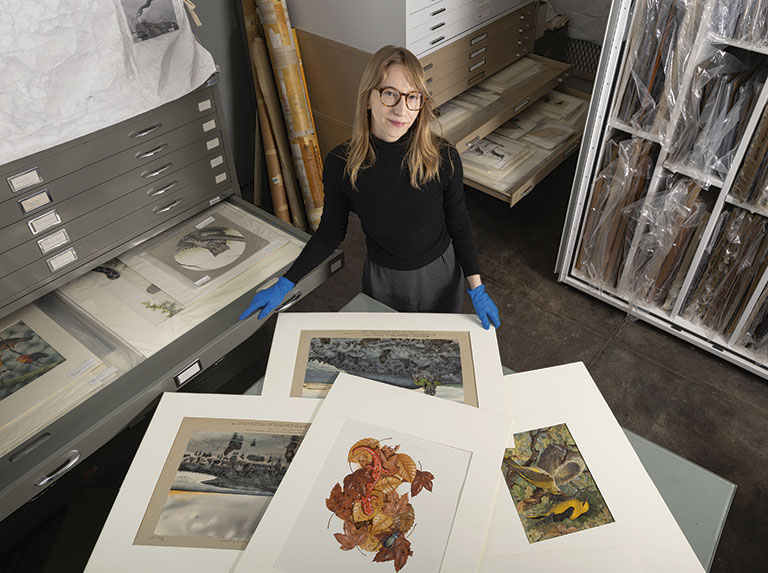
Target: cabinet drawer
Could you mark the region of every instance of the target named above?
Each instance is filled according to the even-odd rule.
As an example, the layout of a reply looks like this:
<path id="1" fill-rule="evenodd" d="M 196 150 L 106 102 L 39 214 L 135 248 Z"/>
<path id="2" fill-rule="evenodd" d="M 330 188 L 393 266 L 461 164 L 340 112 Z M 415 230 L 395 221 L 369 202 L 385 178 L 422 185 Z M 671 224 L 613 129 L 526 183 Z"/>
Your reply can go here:
<path id="1" fill-rule="evenodd" d="M 434 25 L 446 19 L 452 19 L 451 14 L 459 8 L 468 4 L 472 5 L 472 0 L 442 0 L 439 2 L 432 2 L 427 6 L 415 12 L 409 14 L 406 18 L 406 25 L 408 29 L 412 29 L 427 25 Z"/>
<path id="2" fill-rule="evenodd" d="M 454 62 L 462 58 L 473 59 L 480 57 L 494 51 L 508 52 L 510 38 L 517 39 L 518 35 L 530 29 L 535 29 L 536 12 L 531 5 L 527 5 L 493 22 L 481 27 L 445 46 L 420 58 L 426 74 L 442 74 L 441 67 L 446 66 L 451 67 L 450 62 Z"/>
<path id="3" fill-rule="evenodd" d="M 407 5 L 406 9 L 409 14 L 412 14 L 426 8 L 434 6 L 439 6 L 445 3 L 446 0 L 406 0 Z"/>
<path id="4" fill-rule="evenodd" d="M 442 26 L 426 25 L 407 31 L 407 46 L 416 55 L 422 54 L 448 43 L 457 36 L 468 30 L 480 25 L 504 11 L 507 3 L 503 0 L 495 0 L 480 9 L 470 6 L 463 6 L 454 11 L 456 18 L 452 21 L 442 21 Z"/>
<path id="5" fill-rule="evenodd" d="M 148 139 L 155 139 L 205 115 L 215 112 L 215 101 L 211 87 L 207 88 L 140 116 L 117 125 L 40 153 L 20 159 L 0 167 L 0 202 L 22 192 L 39 187 L 72 171 L 73 166 L 84 166 L 100 161 L 124 150 L 147 144 Z"/>
<path id="6" fill-rule="evenodd" d="M 54 230 L 7 251 L 0 255 L 0 277 L 5 276 L 40 258 L 46 257 L 53 251 L 67 244 L 75 242 L 122 217 L 124 213 L 129 213 L 176 193 L 185 197 L 198 194 L 198 187 L 205 186 L 208 190 L 229 184 L 229 177 L 225 165 L 212 169 L 211 162 L 222 156 L 214 154 L 180 171 L 162 186 L 149 185 L 122 196 L 112 202 L 102 201 L 95 205 L 91 205 L 91 210 L 83 215 L 76 205 L 66 205 L 75 201 L 65 202 L 57 212 L 62 220 L 69 222 L 56 225 Z"/>
<path id="7" fill-rule="evenodd" d="M 145 188 L 147 193 L 155 193 L 171 181 L 161 185 L 158 179 L 163 178 L 179 169 L 204 157 L 210 153 L 208 149 L 211 138 L 194 142 L 143 167 L 136 168 L 122 176 L 109 181 L 100 186 L 94 187 L 84 193 L 74 195 L 67 200 L 56 202 L 52 208 L 45 209 L 13 224 L 0 229 L 0 251 L 8 250 L 42 234 L 55 225 L 66 224 L 86 212 L 139 188 Z M 78 184 L 87 184 L 90 180 L 79 171 L 64 179 L 61 189 L 77 189 Z M 55 197 L 60 189 L 58 185 L 51 185 L 51 195 Z M 221 150 L 222 164 L 227 163 Z M 212 139 L 221 138 L 219 134 Z M 80 170 L 84 172 L 91 170 Z"/>
<path id="8" fill-rule="evenodd" d="M 24 291 L 39 284 L 48 282 L 53 278 L 70 270 L 73 264 L 107 250 L 110 246 L 121 243 L 130 237 L 155 226 L 189 208 L 207 196 L 213 196 L 217 192 L 212 183 L 213 175 L 188 188 L 184 191 L 180 190 L 166 197 L 162 197 L 138 210 L 127 214 L 122 206 L 115 206 L 121 216 L 116 220 L 79 240 L 74 241 L 60 252 L 48 255 L 0 279 L 0 304 L 7 304 Z M 94 224 L 90 221 L 99 218 L 97 211 L 84 216 L 85 224 Z M 129 201 L 131 197 L 124 197 L 123 200 Z"/>
<path id="9" fill-rule="evenodd" d="M 126 173 L 116 176 L 113 171 L 116 167 L 115 162 L 109 161 L 76 171 L 58 179 L 41 188 L 25 193 L 11 202 L 0 203 L 0 229 L 58 205 L 62 202 L 81 195 L 83 202 L 82 209 L 88 209 L 98 205 L 91 202 L 100 199 L 104 202 L 155 180 L 158 176 L 146 178 L 141 176 L 149 174 L 169 163 L 173 164 L 162 171 L 162 177 L 200 158 L 208 151 L 222 148 L 222 137 L 217 129 L 208 133 L 201 143 L 188 144 L 188 141 L 197 139 L 195 123 L 180 129 L 179 139 L 184 146 L 165 155 L 160 153 L 151 157 L 152 163 L 134 168 Z M 130 157 L 119 166 L 122 171 L 132 167 Z M 1 244 L 0 253 L 13 244 Z"/>

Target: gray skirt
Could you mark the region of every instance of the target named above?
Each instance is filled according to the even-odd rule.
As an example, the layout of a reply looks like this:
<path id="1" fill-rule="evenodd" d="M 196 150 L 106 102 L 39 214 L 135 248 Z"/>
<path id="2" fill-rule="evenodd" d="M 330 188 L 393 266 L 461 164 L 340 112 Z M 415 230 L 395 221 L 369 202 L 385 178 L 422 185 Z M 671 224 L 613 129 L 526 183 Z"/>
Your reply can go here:
<path id="1" fill-rule="evenodd" d="M 456 260 L 452 242 L 442 255 L 423 267 L 412 270 L 397 270 L 384 267 L 372 262 L 366 257 L 363 272 L 363 293 L 401 312 L 457 313 L 461 313 L 464 293 L 464 277 L 460 266 Z"/>

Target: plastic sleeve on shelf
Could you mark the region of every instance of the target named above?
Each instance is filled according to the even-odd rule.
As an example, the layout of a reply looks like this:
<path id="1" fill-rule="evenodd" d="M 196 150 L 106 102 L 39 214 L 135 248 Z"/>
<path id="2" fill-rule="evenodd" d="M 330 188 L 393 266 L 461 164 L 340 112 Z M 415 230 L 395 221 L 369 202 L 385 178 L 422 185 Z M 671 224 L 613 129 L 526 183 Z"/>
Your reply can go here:
<path id="1" fill-rule="evenodd" d="M 768 198 L 765 192 L 764 185 L 760 185 L 764 180 L 768 159 L 768 113 L 765 109 L 756 128 L 744 157 L 743 161 L 730 192 L 733 197 L 742 202 L 753 205 L 768 205 Z"/>
<path id="2" fill-rule="evenodd" d="M 738 56 L 724 50 L 715 50 L 696 66 L 688 96 L 681 107 L 681 114 L 674 139 L 670 144 L 670 160 L 674 163 L 680 163 L 708 175 L 724 178 L 730 166 L 737 146 L 742 136 L 749 116 L 753 110 L 757 95 L 768 74 L 764 57 L 742 53 Z"/>
<path id="3" fill-rule="evenodd" d="M 625 269 L 622 278 L 621 290 L 630 302 L 644 306 L 659 306 L 665 301 L 673 279 L 679 268 L 688 245 L 707 210 L 706 202 L 699 197 L 702 188 L 690 179 L 682 177 L 674 178 L 670 176 L 664 191 L 647 200 L 641 200 L 626 207 L 623 212 L 624 216 L 631 220 L 641 234 L 638 238 L 631 268 Z"/>
<path id="4" fill-rule="evenodd" d="M 761 216 L 751 214 L 741 209 L 735 208 L 729 214 L 698 284 L 683 313 L 686 318 L 720 334 L 726 335 L 731 333 L 747 302 L 768 262 L 768 222 Z"/>
<path id="5" fill-rule="evenodd" d="M 611 290 L 616 287 L 626 253 L 625 242 L 627 233 L 631 234 L 634 230 L 634 226 L 628 224 L 623 212 L 627 205 L 637 201 L 645 194 L 653 167 L 652 151 L 650 142 L 640 139 L 630 139 L 619 142 L 617 146 L 611 145 L 610 156 L 612 160 L 596 179 L 584 229 L 582 245 L 576 267 L 601 288 Z"/>

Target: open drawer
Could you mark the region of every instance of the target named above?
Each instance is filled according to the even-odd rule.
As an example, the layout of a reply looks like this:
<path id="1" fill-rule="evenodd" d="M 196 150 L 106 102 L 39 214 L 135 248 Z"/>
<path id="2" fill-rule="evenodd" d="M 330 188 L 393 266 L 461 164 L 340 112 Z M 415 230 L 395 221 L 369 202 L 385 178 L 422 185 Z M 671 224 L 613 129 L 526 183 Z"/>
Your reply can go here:
<path id="1" fill-rule="evenodd" d="M 258 331 L 268 321 L 252 316 L 240 322 L 239 317 L 256 291 L 288 269 L 310 236 L 234 196 L 119 255 L 18 311 L 25 316 L 8 315 L 0 326 L 8 344 L 15 341 L 13 361 L 26 366 L 40 364 L 40 376 L 19 381 L 15 391 L 3 399 L 0 420 L 0 519 L 6 518 L 114 437 L 155 404 L 161 393 L 196 384 L 203 372 Z M 343 266 L 342 252 L 337 250 L 296 285 L 283 307 L 305 296 Z M 35 349 L 24 346 L 36 341 Z"/>

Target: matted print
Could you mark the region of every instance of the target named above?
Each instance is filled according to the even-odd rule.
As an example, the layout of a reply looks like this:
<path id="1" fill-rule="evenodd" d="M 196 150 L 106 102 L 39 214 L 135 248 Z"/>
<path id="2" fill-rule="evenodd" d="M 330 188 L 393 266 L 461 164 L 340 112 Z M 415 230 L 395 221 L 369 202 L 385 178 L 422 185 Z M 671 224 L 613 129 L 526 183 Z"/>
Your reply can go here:
<path id="1" fill-rule="evenodd" d="M 189 305 L 200 297 L 242 273 L 273 251 L 287 242 L 285 237 L 257 219 L 226 203 L 220 203 L 193 220 L 171 229 L 138 250 L 134 250 L 120 256 L 121 260 L 157 287 L 184 305 Z"/>
<path id="2" fill-rule="evenodd" d="M 113 368 L 109 368 L 74 336 L 62 327 L 34 304 L 29 304 L 0 320 L 0 454 L 4 455 L 77 404 L 104 384 L 114 379 Z"/>
<path id="3" fill-rule="evenodd" d="M 325 396 L 339 373 L 343 372 L 389 384 L 422 392 L 429 395 L 477 406 L 477 394 L 471 356 L 470 338 L 468 332 L 441 332 L 413 331 L 406 334 L 395 331 L 363 331 L 303 330 L 300 335 L 293 381 L 291 387 L 291 396 L 321 398 Z"/>
<path id="4" fill-rule="evenodd" d="M 514 434 L 515 448 L 507 449 L 502 464 L 502 471 L 509 491 L 514 501 L 529 542 L 533 543 L 611 523 L 614 519 L 566 424 L 557 425 Z"/>
<path id="5" fill-rule="evenodd" d="M 283 570 L 296 573 L 311 570 L 314 564 L 322 563 L 324 569 L 342 572 L 373 571 L 438 571 L 443 558 L 471 457 L 471 452 L 353 420 L 346 420 L 329 452 L 325 464 L 320 468 L 307 500 L 284 544 L 275 565 Z M 294 551 L 298 545 L 307 549 L 302 552 Z"/>
<path id="6" fill-rule="evenodd" d="M 120 0 L 128 27 L 134 42 L 141 42 L 179 29 L 178 21 L 174 8 L 172 0 Z"/>
<path id="7" fill-rule="evenodd" d="M 278 481 L 286 476 L 302 454 L 306 438 L 304 434 L 318 407 L 319 402 L 286 398 L 274 399 L 249 395 L 200 394 L 170 392 L 163 395 L 128 470 L 90 557 L 86 571 L 94 573 L 112 572 L 177 571 L 206 573 L 231 571 L 263 518 L 264 509 L 273 503 L 273 494 L 279 493 Z M 154 538 L 145 543 L 140 538 L 145 534 Z M 154 535 L 157 529 L 164 535 Z"/>
<path id="8" fill-rule="evenodd" d="M 180 302 L 154 284 L 137 273 L 127 265 L 118 259 L 113 259 L 94 268 L 88 276 L 95 287 L 108 289 L 111 294 L 139 316 L 155 327 L 183 311 L 185 306 Z"/>
<path id="9" fill-rule="evenodd" d="M 501 378 L 501 366 L 495 329 L 484 330 L 475 315 L 384 312 L 301 313 L 285 312 L 278 315 L 262 391 L 264 396 L 291 397 L 316 400 L 322 399 L 343 372 L 391 386 L 396 386 L 438 401 L 455 401 L 497 411 L 504 409 L 506 397 Z"/>
<path id="10" fill-rule="evenodd" d="M 241 549 L 245 547 L 297 451 L 310 424 L 292 422 L 191 418 L 184 418 L 159 479 L 134 542 L 139 545 L 149 545 Z"/>
<path id="11" fill-rule="evenodd" d="M 497 489 L 502 479 L 498 464 L 510 435 L 512 419 L 505 415 L 460 404 L 341 373 L 317 413 L 299 451 L 235 569 L 235 573 L 278 571 L 303 572 L 317 570 L 343 572 L 431 571 L 445 573 L 475 571 L 478 566 Z M 293 399 L 288 401 L 312 404 L 318 401 Z"/>
<path id="12" fill-rule="evenodd" d="M 0 401 L 40 377 L 66 360 L 56 349 L 21 320 L 0 331 Z"/>
<path id="13" fill-rule="evenodd" d="M 621 572 L 646 571 L 704 572 L 701 564 L 585 366 L 582 362 L 505 376 L 508 387 L 508 412 L 515 412 L 514 435 L 509 436 L 493 512 L 484 549 L 484 563 L 480 572 L 510 571 L 522 566 L 524 570 Z"/>

